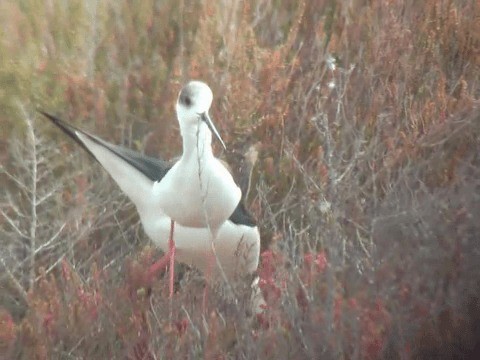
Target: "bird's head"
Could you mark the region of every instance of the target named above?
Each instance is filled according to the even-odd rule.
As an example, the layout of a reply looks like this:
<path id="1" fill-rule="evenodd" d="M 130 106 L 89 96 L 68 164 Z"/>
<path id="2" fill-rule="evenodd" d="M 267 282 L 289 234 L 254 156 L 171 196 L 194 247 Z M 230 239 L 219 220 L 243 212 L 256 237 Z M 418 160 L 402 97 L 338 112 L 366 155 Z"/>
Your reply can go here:
<path id="1" fill-rule="evenodd" d="M 176 106 L 177 117 L 181 127 L 185 129 L 193 128 L 197 128 L 199 121 L 203 121 L 208 127 L 211 132 L 215 135 L 225 148 L 225 145 L 214 125 L 208 113 L 213 99 L 213 93 L 207 84 L 199 81 L 191 81 L 182 88 L 179 94 Z"/>

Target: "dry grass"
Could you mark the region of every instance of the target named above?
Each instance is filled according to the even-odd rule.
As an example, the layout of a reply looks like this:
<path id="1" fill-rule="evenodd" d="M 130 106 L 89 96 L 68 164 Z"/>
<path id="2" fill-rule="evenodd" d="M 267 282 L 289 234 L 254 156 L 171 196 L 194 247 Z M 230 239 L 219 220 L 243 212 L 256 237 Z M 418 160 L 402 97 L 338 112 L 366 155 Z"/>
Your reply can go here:
<path id="1" fill-rule="evenodd" d="M 163 2 L 91 1 L 49 2 L 4 0 L 0 5 L 0 160 L 0 358 L 36 359 L 175 358 L 349 359 L 472 358 L 480 353 L 480 245 L 480 102 L 480 7 L 477 1 L 318 0 L 304 1 Z M 203 281 L 194 270 L 181 268 L 173 303 L 168 301 L 164 278 L 153 284 L 145 281 L 143 269 L 159 257 L 140 228 L 135 210 L 97 165 L 38 118 L 36 108 L 53 111 L 109 140 L 155 155 L 172 156 L 181 151 L 172 106 L 181 84 L 193 77 L 208 82 L 216 95 L 212 114 L 228 146 L 235 154 L 258 142 L 259 155 L 248 205 L 259 221 L 262 234 L 261 287 L 268 308 L 259 317 L 246 316 L 249 296 L 244 284 L 238 284 L 236 301 L 211 288 L 207 311 L 202 312 Z"/>

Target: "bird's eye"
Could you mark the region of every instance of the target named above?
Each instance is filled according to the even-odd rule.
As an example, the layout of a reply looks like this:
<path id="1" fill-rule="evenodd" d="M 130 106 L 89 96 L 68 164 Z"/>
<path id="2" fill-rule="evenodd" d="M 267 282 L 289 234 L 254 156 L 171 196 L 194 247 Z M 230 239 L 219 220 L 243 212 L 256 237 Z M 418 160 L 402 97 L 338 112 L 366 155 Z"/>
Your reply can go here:
<path id="1" fill-rule="evenodd" d="M 185 96 L 184 99 L 184 103 L 186 106 L 190 106 L 191 104 L 191 100 L 189 96 Z"/>

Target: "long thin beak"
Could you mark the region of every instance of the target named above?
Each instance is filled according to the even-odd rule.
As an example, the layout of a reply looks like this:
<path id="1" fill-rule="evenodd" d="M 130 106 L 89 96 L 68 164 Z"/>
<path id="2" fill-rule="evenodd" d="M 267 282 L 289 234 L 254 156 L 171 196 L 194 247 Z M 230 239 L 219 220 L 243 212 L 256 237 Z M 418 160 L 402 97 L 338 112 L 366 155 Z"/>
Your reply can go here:
<path id="1" fill-rule="evenodd" d="M 204 121 L 212 132 L 217 138 L 221 143 L 225 150 L 226 150 L 226 146 L 220 135 L 214 125 L 208 113 L 209 112 L 205 112 L 201 114 L 200 115 L 200 116 L 203 122 Z"/>

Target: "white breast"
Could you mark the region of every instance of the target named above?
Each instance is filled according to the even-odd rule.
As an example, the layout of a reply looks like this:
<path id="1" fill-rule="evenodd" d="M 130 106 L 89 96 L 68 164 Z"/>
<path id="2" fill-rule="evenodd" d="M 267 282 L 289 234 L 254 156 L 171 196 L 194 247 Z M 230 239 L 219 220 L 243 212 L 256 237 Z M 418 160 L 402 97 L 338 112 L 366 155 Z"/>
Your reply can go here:
<path id="1" fill-rule="evenodd" d="M 233 180 L 232 176 L 218 160 L 212 158 L 204 163 L 209 166 L 205 166 L 195 158 L 188 161 L 179 161 L 167 174 L 160 183 L 154 183 L 153 195 L 158 206 L 170 217 L 181 225 L 191 227 L 208 227 L 217 228 L 230 217 L 240 200 L 241 192 Z"/>

